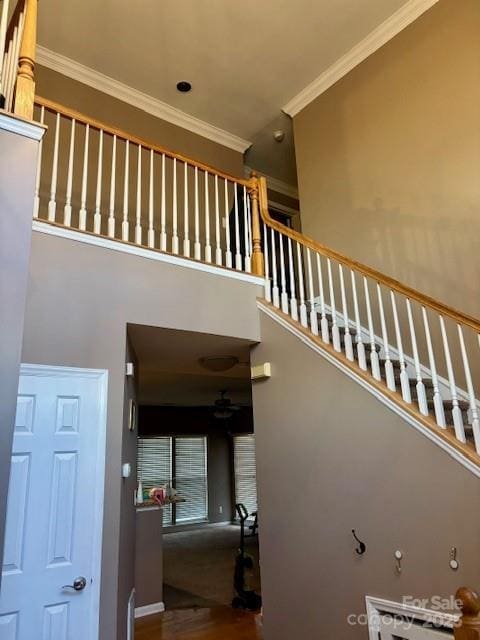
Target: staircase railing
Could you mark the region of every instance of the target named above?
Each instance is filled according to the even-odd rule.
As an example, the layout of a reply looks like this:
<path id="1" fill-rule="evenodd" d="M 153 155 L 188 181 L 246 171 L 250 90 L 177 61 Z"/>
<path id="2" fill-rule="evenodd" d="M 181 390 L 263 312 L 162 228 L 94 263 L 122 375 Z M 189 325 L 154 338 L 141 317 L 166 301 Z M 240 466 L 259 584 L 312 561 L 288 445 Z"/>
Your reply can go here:
<path id="1" fill-rule="evenodd" d="M 462 587 L 456 591 L 456 598 L 460 605 L 462 613 L 459 623 L 454 632 L 455 640 L 480 640 L 480 598 L 474 590 L 466 587 Z"/>
<path id="2" fill-rule="evenodd" d="M 477 462 L 480 451 L 479 403 L 474 383 L 480 374 L 479 367 L 480 323 L 477 319 L 452 308 L 367 266 L 353 260 L 273 220 L 269 214 L 266 182 L 262 177 L 258 182 L 260 209 L 263 225 L 265 264 L 265 299 L 287 315 L 358 371 L 427 425 L 452 442 L 466 455 Z"/>
<path id="3" fill-rule="evenodd" d="M 36 97 L 36 117 L 49 128 L 41 144 L 37 175 L 34 216 L 51 223 L 116 240 L 248 273 L 263 275 L 257 191 L 255 181 L 238 178 L 53 102 Z"/>
<path id="4" fill-rule="evenodd" d="M 38 0 L 18 0 L 10 15 L 11 6 L 9 0 L 0 0 L 0 108 L 30 120 L 33 118 L 35 86 L 34 73 L 37 23 L 37 10 Z"/>

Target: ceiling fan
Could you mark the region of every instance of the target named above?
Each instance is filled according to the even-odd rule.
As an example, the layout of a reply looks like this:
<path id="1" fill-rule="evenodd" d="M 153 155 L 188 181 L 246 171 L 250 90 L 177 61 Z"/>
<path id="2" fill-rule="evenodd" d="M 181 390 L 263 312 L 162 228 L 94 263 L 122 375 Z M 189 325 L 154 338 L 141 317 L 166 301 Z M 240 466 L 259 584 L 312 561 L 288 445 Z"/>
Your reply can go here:
<path id="1" fill-rule="evenodd" d="M 227 390 L 221 390 L 220 395 L 221 397 L 215 400 L 213 407 L 213 414 L 215 418 L 220 419 L 227 419 L 232 417 L 235 412 L 240 410 L 240 406 L 233 404 L 230 398 L 225 397 L 227 393 Z"/>

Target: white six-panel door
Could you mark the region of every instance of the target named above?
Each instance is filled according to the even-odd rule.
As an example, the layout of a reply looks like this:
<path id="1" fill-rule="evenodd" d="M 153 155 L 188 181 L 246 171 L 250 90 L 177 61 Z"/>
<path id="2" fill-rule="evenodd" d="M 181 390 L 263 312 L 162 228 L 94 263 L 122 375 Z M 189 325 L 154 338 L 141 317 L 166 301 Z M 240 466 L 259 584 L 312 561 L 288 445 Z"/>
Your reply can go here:
<path id="1" fill-rule="evenodd" d="M 6 533 L 0 594 L 0 639 L 5 640 L 98 640 L 98 626 L 105 445 L 105 420 L 106 372 L 89 370 L 23 365 L 20 378 L 7 510 Z M 68 587 L 76 582 L 76 589 Z"/>

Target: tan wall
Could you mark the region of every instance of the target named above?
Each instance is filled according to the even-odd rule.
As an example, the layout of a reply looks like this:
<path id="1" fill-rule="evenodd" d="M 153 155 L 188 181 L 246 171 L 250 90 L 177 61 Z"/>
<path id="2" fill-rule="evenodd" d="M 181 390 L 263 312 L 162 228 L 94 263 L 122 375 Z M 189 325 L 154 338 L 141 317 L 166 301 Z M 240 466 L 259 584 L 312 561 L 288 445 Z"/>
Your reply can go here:
<path id="1" fill-rule="evenodd" d="M 135 576 L 135 597 L 136 607 L 141 607 L 161 603 L 163 599 L 163 543 L 162 520 L 162 511 L 156 507 L 152 509 L 139 509 L 136 513 L 136 543 Z"/>
<path id="2" fill-rule="evenodd" d="M 36 91 L 38 95 L 53 100 L 106 123 L 170 149 L 206 163 L 239 177 L 243 175 L 243 155 L 237 152 L 177 126 L 164 121 L 137 108 L 77 81 L 42 66 L 36 66 Z"/>
<path id="3" fill-rule="evenodd" d="M 480 498 L 480 480 L 363 389 L 272 320 L 261 313 L 262 342 L 252 351 L 252 365 L 267 361 L 272 363 L 272 379 L 253 384 L 260 522 L 260 549 L 264 611 L 265 640 L 336 638 L 344 640 L 362 640 L 369 635 L 365 627 L 347 625 L 347 615 L 365 613 L 365 595 L 400 601 L 404 595 L 423 598 L 452 596 L 459 586 L 480 584 L 480 516 L 476 507 Z M 351 532 L 354 528 L 367 547 L 366 554 L 359 558 Z M 449 568 L 449 552 L 456 545 L 460 567 L 456 573 Z M 399 548 L 404 554 L 402 575 L 396 575 L 394 553 Z"/>
<path id="4" fill-rule="evenodd" d="M 162 263 L 35 232 L 33 233 L 22 358 L 24 362 L 106 369 L 109 373 L 104 525 L 103 534 L 100 636 L 104 640 L 124 640 L 126 632 L 126 610 L 128 596 L 134 584 L 135 550 L 134 546 L 135 514 L 132 491 L 135 485 L 134 477 L 127 481 L 121 479 L 121 462 L 135 463 L 135 435 L 127 431 L 124 413 L 126 339 L 128 323 L 232 336 L 254 341 L 259 340 L 259 332 L 256 296 L 260 295 L 260 286 L 187 268 Z"/>
<path id="5" fill-rule="evenodd" d="M 480 162 L 480 5 L 477 0 L 440 0 L 434 7 L 307 107 L 294 119 L 294 123 L 303 231 L 336 249 L 467 312 L 480 315 L 478 284 L 480 269 L 480 181 L 478 177 Z"/>

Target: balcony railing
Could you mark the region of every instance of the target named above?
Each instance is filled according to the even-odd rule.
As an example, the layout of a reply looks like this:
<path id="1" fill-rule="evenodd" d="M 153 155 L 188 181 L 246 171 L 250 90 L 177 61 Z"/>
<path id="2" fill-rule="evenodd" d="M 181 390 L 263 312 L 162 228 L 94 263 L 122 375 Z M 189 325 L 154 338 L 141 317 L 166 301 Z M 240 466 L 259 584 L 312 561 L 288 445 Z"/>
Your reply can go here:
<path id="1" fill-rule="evenodd" d="M 45 99 L 36 97 L 35 117 L 42 123 L 48 125 L 48 131 L 41 144 L 38 165 L 34 212 L 34 217 L 65 227 L 231 269 L 263 276 L 262 257 L 260 243 L 257 180 L 237 178 L 216 169 Z"/>

